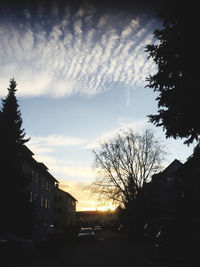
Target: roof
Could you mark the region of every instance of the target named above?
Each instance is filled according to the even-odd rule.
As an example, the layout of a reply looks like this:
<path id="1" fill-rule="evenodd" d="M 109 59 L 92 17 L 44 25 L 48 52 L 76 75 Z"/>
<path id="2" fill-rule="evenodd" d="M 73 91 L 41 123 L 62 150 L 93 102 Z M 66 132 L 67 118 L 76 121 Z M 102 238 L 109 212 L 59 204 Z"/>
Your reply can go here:
<path id="1" fill-rule="evenodd" d="M 46 171 L 48 170 L 47 166 L 43 163 L 42 162 L 38 162 L 39 167 Z"/>
<path id="2" fill-rule="evenodd" d="M 59 188 L 56 188 L 55 192 L 56 194 L 56 191 L 64 195 L 69 198 L 73 199 L 74 201 L 78 202 L 71 194 Z"/>
<path id="3" fill-rule="evenodd" d="M 31 162 L 32 165 L 46 175 L 48 175 L 48 177 L 56 182 L 60 182 L 48 172 L 48 168 L 45 164 L 41 162 L 37 162 L 33 157 L 34 153 L 26 146 L 24 145 L 22 146 L 23 156 L 30 162 Z"/>
<path id="4" fill-rule="evenodd" d="M 24 155 L 29 156 L 33 156 L 34 154 L 27 146 L 23 145 L 21 147 L 23 151 Z"/>
<path id="5" fill-rule="evenodd" d="M 192 171 L 193 169 L 193 172 L 196 168 L 196 170 L 200 168 L 200 148 L 199 143 L 194 149 L 193 153 L 187 160 L 180 169 L 177 170 L 178 173 L 182 175 L 188 174 L 187 173 L 188 171 Z"/>
<path id="6" fill-rule="evenodd" d="M 180 162 L 180 161 L 176 159 L 172 162 L 170 162 L 172 163 L 167 166 L 169 167 L 166 167 L 162 173 L 163 174 L 166 176 L 166 175 L 169 176 L 171 175 L 184 164 Z"/>

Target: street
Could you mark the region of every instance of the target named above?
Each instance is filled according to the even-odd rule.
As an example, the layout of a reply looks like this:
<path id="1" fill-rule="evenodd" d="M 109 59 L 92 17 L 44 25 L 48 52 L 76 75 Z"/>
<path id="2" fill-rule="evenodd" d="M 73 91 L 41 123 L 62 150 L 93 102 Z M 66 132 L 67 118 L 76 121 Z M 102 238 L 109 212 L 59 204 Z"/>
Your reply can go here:
<path id="1" fill-rule="evenodd" d="M 64 245 L 54 244 L 49 247 L 42 248 L 35 255 L 26 257 L 17 261 L 11 256 L 3 266 L 8 267 L 16 266 L 21 267 L 62 267 L 71 266 L 69 267 L 92 266 L 98 267 L 107 266 L 122 267 L 126 266 L 145 267 L 169 267 L 190 266 L 181 261 L 177 262 L 174 258 L 168 262 L 160 256 L 157 250 L 145 242 L 136 242 L 128 240 L 125 236 L 121 235 L 117 232 L 108 230 L 104 230 L 100 232 L 96 232 L 94 240 L 85 241 L 75 240 L 71 241 Z"/>
<path id="2" fill-rule="evenodd" d="M 65 266 L 65 263 L 69 260 L 72 266 L 128 266 L 132 262 L 134 257 L 134 262 L 135 266 L 143 266 L 143 253 L 140 248 L 140 247 L 133 244 L 129 243 L 123 238 L 114 232 L 108 231 L 103 231 L 95 234 L 95 240 L 87 243 L 82 242 L 74 245 L 74 246 L 66 248 L 61 255 L 60 262 L 61 260 L 61 266 Z"/>
<path id="3" fill-rule="evenodd" d="M 86 241 L 75 240 L 63 246 L 59 246 L 55 244 L 55 246 L 48 249 L 42 250 L 38 253 L 32 257 L 28 257 L 24 260 L 14 261 L 5 263 L 4 266 L 37 267 L 48 267 L 85 266 L 128 266 L 132 263 L 137 267 L 146 267 L 150 266 L 146 257 L 148 249 L 144 244 L 140 244 L 129 241 L 123 236 L 116 232 L 108 230 L 104 230 L 100 232 L 96 232 L 94 240 Z"/>

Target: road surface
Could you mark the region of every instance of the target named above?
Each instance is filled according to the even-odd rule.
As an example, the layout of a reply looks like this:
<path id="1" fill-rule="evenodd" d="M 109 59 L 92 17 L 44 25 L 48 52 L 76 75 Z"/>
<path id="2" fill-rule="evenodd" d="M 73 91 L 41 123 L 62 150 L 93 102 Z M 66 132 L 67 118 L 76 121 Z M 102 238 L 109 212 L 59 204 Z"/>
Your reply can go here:
<path id="1" fill-rule="evenodd" d="M 156 267 L 160 266 L 165 267 L 173 267 L 186 266 L 183 264 L 179 265 L 171 263 L 170 264 L 162 261 L 154 248 L 143 242 L 130 241 L 122 235 L 113 231 L 103 230 L 100 232 L 95 232 L 95 239 L 87 242 L 81 242 L 77 240 L 72 241 L 64 245 L 54 244 L 54 246 L 47 249 L 41 249 L 39 255 L 37 252 L 33 257 L 28 257 L 24 260 L 16 261 L 10 257 L 10 259 L 1 266 L 3 267 L 11 267 L 15 266 L 20 267 L 87 267 L 124 267 L 128 266 L 139 267 Z"/>

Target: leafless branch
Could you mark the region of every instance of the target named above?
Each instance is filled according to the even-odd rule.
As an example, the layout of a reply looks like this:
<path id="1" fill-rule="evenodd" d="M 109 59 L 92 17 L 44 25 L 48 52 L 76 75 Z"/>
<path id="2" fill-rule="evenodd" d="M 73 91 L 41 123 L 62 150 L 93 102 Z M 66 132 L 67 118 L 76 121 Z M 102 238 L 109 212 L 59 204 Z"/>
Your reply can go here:
<path id="1" fill-rule="evenodd" d="M 90 189 L 93 194 L 98 194 L 100 199 L 109 199 L 115 202 L 124 203 L 134 199 L 139 189 L 143 187 L 144 183 L 146 183 L 154 173 L 158 171 L 161 166 L 161 162 L 165 154 L 163 146 L 155 138 L 152 131 L 147 128 L 142 135 L 136 134 L 130 129 L 120 133 L 112 140 L 108 142 L 104 142 L 101 146 L 99 150 L 93 151 L 94 155 L 94 166 L 97 172 L 97 174 L 95 182 L 91 184 Z"/>

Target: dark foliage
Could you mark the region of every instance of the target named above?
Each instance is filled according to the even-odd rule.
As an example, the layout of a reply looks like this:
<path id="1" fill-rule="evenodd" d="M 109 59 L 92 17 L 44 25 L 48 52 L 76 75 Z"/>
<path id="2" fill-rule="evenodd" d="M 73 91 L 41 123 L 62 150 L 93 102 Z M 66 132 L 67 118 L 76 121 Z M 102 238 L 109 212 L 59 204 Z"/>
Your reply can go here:
<path id="1" fill-rule="evenodd" d="M 2 109 L 0 113 L 0 125 L 1 129 L 0 134 L 0 143 L 1 151 L 0 155 L 1 169 L 1 173 L 0 180 L 1 178 L 0 197 L 0 207 L 1 219 L 0 221 L 1 231 L 9 231 L 28 236 L 31 232 L 34 216 L 34 210 L 31 203 L 29 201 L 29 193 L 27 189 L 30 182 L 30 177 L 26 177 L 23 171 L 21 158 L 23 146 L 23 144 L 30 139 L 24 139 L 25 135 L 24 129 L 21 129 L 22 123 L 21 114 L 19 110 L 19 106 L 15 94 L 17 85 L 14 79 L 11 79 L 7 97 L 2 100 Z"/>
<path id="2" fill-rule="evenodd" d="M 200 148 L 199 143 L 195 148 L 193 154 L 189 157 L 187 161 L 179 171 L 177 175 L 178 175 L 178 179 L 176 180 L 175 187 L 176 190 L 178 195 L 179 205 L 179 214 L 184 221 L 196 221 L 200 222 L 200 211 L 199 213 L 200 196 L 199 191 L 200 193 L 200 178 L 199 180 L 200 172 Z"/>
<path id="3" fill-rule="evenodd" d="M 198 79 L 197 70 L 198 68 L 196 58 L 198 52 L 197 43 L 198 45 L 197 34 L 197 15 L 195 11 L 195 5 L 182 2 L 178 4 L 174 2 L 169 1 L 167 5 L 159 12 L 158 16 L 163 22 L 163 28 L 154 30 L 154 36 L 157 42 L 146 47 L 146 51 L 156 64 L 158 70 L 156 74 L 147 78 L 148 86 L 160 94 L 156 99 L 158 102 L 158 114 L 148 116 L 151 122 L 157 126 L 162 126 L 166 133 L 166 137 L 181 138 L 187 138 L 185 142 L 187 144 L 192 143 L 195 139 L 197 140 L 200 134 L 200 125 L 196 115 L 199 113 L 198 101 Z"/>
<path id="4" fill-rule="evenodd" d="M 129 201 L 123 209 L 119 209 L 119 217 L 122 223 L 123 223 L 124 231 L 129 238 L 136 240 L 141 240 L 143 237 L 143 229 L 144 225 L 147 220 L 148 214 L 147 208 L 147 204 L 145 201 L 143 188 L 141 188 L 138 192 L 136 199 L 133 201 Z"/>

